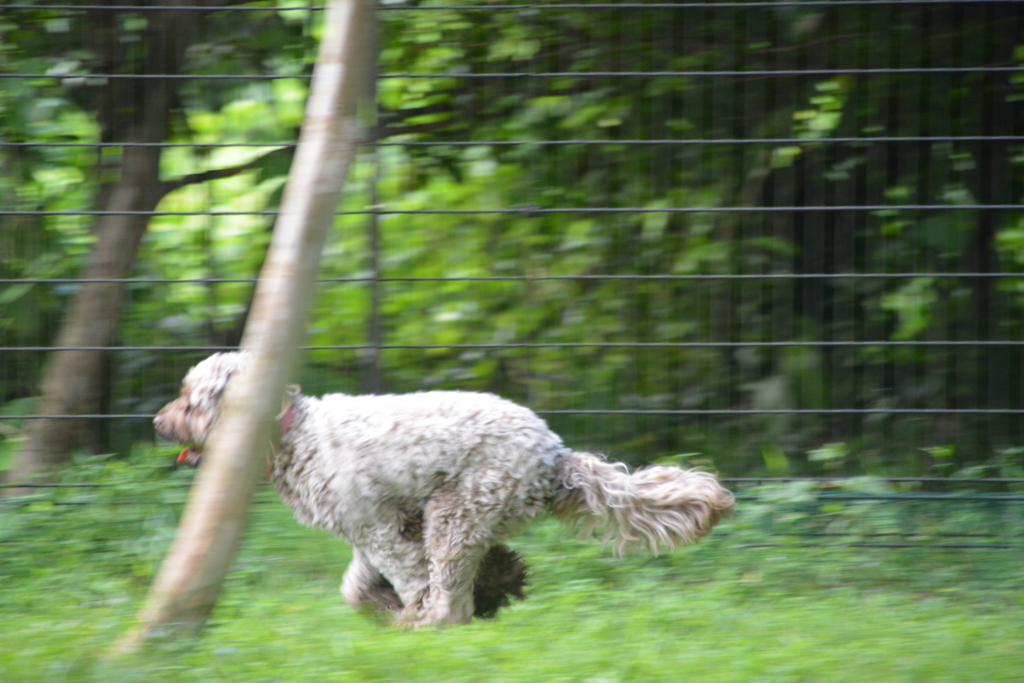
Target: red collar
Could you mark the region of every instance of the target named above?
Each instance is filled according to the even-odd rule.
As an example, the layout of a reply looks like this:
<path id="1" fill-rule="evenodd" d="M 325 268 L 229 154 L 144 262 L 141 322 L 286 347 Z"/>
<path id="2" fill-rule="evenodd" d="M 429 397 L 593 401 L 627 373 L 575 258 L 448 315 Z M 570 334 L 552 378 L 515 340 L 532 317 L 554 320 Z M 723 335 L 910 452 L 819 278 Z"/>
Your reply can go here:
<path id="1" fill-rule="evenodd" d="M 280 432 L 282 436 L 285 434 L 293 420 L 295 415 L 295 405 L 293 404 L 289 406 L 280 419 Z"/>

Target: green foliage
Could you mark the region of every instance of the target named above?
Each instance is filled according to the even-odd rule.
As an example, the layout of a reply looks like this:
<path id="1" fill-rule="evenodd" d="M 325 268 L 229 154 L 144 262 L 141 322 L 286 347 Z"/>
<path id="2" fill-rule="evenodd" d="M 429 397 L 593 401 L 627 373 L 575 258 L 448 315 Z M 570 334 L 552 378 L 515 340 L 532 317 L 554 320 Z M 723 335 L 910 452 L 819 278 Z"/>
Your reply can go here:
<path id="1" fill-rule="evenodd" d="M 389 209 L 527 207 L 517 215 L 386 215 L 380 220 L 382 273 L 390 277 L 774 273 L 956 270 L 983 257 L 987 239 L 1014 224 L 1007 213 L 984 227 L 980 211 L 922 212 L 899 207 L 927 203 L 969 205 L 983 201 L 977 173 L 978 148 L 944 141 L 927 147 L 820 144 L 831 137 L 920 135 L 930 121 L 956 121 L 957 131 L 973 130 L 980 121 L 958 104 L 966 92 L 951 82 L 929 83 L 917 76 L 837 77 L 774 85 L 774 98 L 741 80 L 654 77 L 641 81 L 596 78 L 572 72 L 628 70 L 773 69 L 788 64 L 772 55 L 787 51 L 813 58 L 812 41 L 829 34 L 835 64 L 891 66 L 874 60 L 898 42 L 912 40 L 931 54 L 943 54 L 961 32 L 988 30 L 979 16 L 932 31 L 909 31 L 922 14 L 897 27 L 871 11 L 746 9 L 697 17 L 681 12 L 606 15 L 593 12 L 390 12 L 382 16 L 384 73 L 566 73 L 519 87 L 513 79 L 391 78 L 380 81 L 382 115 L 389 141 L 434 142 L 449 140 L 609 140 L 609 144 L 386 148 L 379 153 L 379 202 Z M 497 281 L 435 284 L 384 283 L 381 288 L 384 340 L 394 345 L 574 342 L 675 342 L 846 339 L 915 340 L 947 338 L 993 297 L 984 282 L 921 278 L 869 281 L 727 283 L 723 281 L 633 282 Z M 441 386 L 493 389 L 541 408 L 707 408 L 812 409 L 842 407 L 974 405 L 984 373 L 959 372 L 954 385 L 943 373 L 964 351 L 924 347 L 721 350 L 695 347 L 654 351 L 623 349 L 383 350 L 378 361 L 390 390 Z M 906 456 L 930 430 L 883 416 L 844 424 L 829 418 L 748 418 L 711 426 L 666 417 L 601 419 L 552 420 L 568 439 L 639 463 L 667 452 L 701 451 L 734 472 L 765 471 L 758 443 L 769 437 L 792 454 L 792 471 L 922 471 Z M 694 214 L 530 215 L 529 207 L 612 206 L 642 208 L 846 203 L 853 196 L 890 207 L 863 221 L 794 226 L 796 219 Z M 347 286 L 318 305 L 316 343 L 365 343 L 369 293 Z M 802 137 L 800 144 L 777 147 L 625 146 L 615 140 L 771 137 Z M 351 220 L 334 253 L 350 252 L 328 266 L 333 276 L 364 272 L 367 228 Z M 966 417 L 958 423 L 956 466 L 984 461 L 993 447 L 980 446 L 993 425 Z M 363 363 L 322 352 L 310 360 L 346 374 L 335 386 L 357 386 Z M 871 456 L 809 461 L 801 455 L 840 438 Z M 881 168 L 882 153 L 928 160 Z M 910 103 L 927 97 L 933 110 L 918 117 Z M 852 34 L 859 21 L 887 30 Z M 351 208 L 369 203 L 361 185 Z M 703 41 L 672 40 L 690 30 Z M 1004 252 L 1012 255 L 1012 234 L 1006 235 Z M 1000 330 L 1018 334 L 1009 318 Z"/>
<path id="2" fill-rule="evenodd" d="M 902 340 L 916 338 L 930 326 L 932 309 L 938 302 L 938 297 L 933 290 L 934 278 L 922 277 L 911 279 L 898 290 L 883 297 L 882 304 L 882 310 L 895 312 L 898 317 L 898 326 L 893 338 Z"/>
<path id="3" fill-rule="evenodd" d="M 124 79 L 58 78 L 63 74 L 114 71 L 137 74 L 146 70 L 146 31 L 162 13 L 70 12 L 41 8 L 8 12 L 0 26 L 0 71 L 55 75 L 48 79 L 0 78 L 0 136 L 5 142 L 72 143 L 80 146 L 0 147 L 0 201 L 6 210 L 73 211 L 101 209 L 101 197 L 118 178 L 122 149 L 115 147 L 89 148 L 89 144 L 120 139 L 125 132 L 122 117 L 137 104 Z M 293 139 L 303 111 L 307 78 L 259 82 L 181 80 L 169 142 L 224 142 L 269 143 L 266 148 L 210 149 L 169 148 L 161 155 L 162 177 L 167 180 L 258 160 L 246 174 L 199 186 L 189 186 L 165 198 L 161 210 L 194 211 L 216 207 L 223 211 L 274 209 L 290 163 L 290 154 L 269 145 Z M 205 277 L 250 278 L 255 275 L 270 236 L 267 217 L 188 217 L 154 219 L 135 274 L 145 277 L 174 278 Z M 215 343 L 228 343 L 253 288 L 243 282 L 204 286 L 129 286 L 129 301 L 117 343 L 137 345 Z M 311 67 L 312 23 L 297 22 L 293 12 L 279 13 L 269 6 L 266 12 L 249 12 L 245 21 L 216 12 L 205 18 L 202 39 L 189 49 L 186 70 L 195 73 L 252 73 L 303 76 Z M 0 217 L 0 278 L 69 278 L 78 275 L 93 241 L 90 215 L 13 215 Z M 6 347 L 51 345 L 64 308 L 77 286 L 25 283 L 0 286 L 0 344 Z M 191 357 L 176 365 L 159 364 L 160 353 L 135 352 L 116 357 L 106 393 L 111 410 L 152 412 L 178 382 Z M 7 351 L 0 378 L 0 404 L 34 396 L 44 353 Z M 103 448 L 128 452 L 133 438 L 152 434 L 148 425 L 139 422 L 97 428 Z"/>
<path id="4" fill-rule="evenodd" d="M 58 490 L 36 489 L 34 494 L 4 503 L 0 517 L 0 574 L 5 580 L 18 576 L 48 577 L 56 580 L 88 557 L 91 574 L 110 574 L 110 591 L 124 591 L 133 581 L 144 582 L 151 580 L 177 525 L 177 514 L 188 493 L 186 473 L 172 469 L 167 455 L 140 450 L 139 455 L 131 462 L 106 456 L 83 457 L 63 473 L 61 483 L 72 486 Z"/>
<path id="5" fill-rule="evenodd" d="M 927 7 L 907 9 L 895 23 L 885 7 L 788 7 L 634 10 L 382 11 L 378 123 L 386 144 L 460 141 L 480 144 L 366 148 L 352 172 L 341 210 L 383 209 L 381 216 L 339 215 L 324 254 L 322 276 L 350 280 L 322 284 L 308 331 L 311 345 L 365 347 L 379 335 L 386 347 L 312 351 L 304 383 L 308 391 L 359 391 L 378 375 L 389 392 L 439 387 L 494 390 L 538 409 L 763 410 L 1017 405 L 1000 367 L 1019 367 L 1018 349 L 990 362 L 988 350 L 951 347 L 717 347 L 698 344 L 780 341 L 1019 339 L 1020 279 L 931 278 L 723 280 L 715 276 L 1018 269 L 1024 261 L 1018 212 L 920 211 L 911 205 L 1013 203 L 1001 190 L 1018 186 L 1021 155 L 1009 142 L 835 143 L 832 138 L 985 135 L 991 121 L 1016 121 L 1009 109 L 1020 79 L 980 74 L 976 79 L 907 73 L 769 78 L 739 76 L 608 78 L 587 72 L 766 71 L 821 66 L 885 69 L 892 54 L 937 66 L 974 64 L 962 45 L 985 44 L 992 63 L 1017 60 L 1021 51 L 996 17 L 966 9 L 960 17 Z M 158 207 L 166 211 L 269 212 L 277 208 L 291 156 L 272 144 L 296 139 L 322 13 L 283 9 L 295 2 L 275 2 L 265 12 L 209 13 L 183 70 L 196 74 L 267 74 L 289 78 L 256 82 L 192 79 L 181 82 L 170 142 L 260 144 L 246 149 L 165 149 L 160 162 L 166 179 L 258 161 L 243 174 L 174 191 Z M 960 416 L 954 424 L 920 417 L 796 415 L 692 418 L 663 414 L 552 418 L 551 423 L 576 447 L 604 450 L 636 465 L 675 452 L 697 452 L 724 472 L 758 474 L 773 467 L 761 444 L 773 444 L 792 473 L 918 474 L 933 466 L 919 447 L 954 446 L 953 467 L 978 466 L 1020 442 L 1011 418 Z M 194 215 L 154 217 L 138 260 L 140 279 L 253 278 L 261 265 L 273 219 L 267 215 Z M 130 346 L 232 345 L 252 295 L 249 282 L 133 284 L 117 342 Z M 102 184 L 116 178 L 119 149 L 2 147 L 0 199 L 14 209 L 93 209 Z M 104 137 L 102 103 L 119 92 L 95 79 L 0 79 L 0 132 L 5 140 L 96 142 Z M 80 73 L 105 69 L 91 14 L 42 9 L 12 12 L 0 25 L 1 70 L 13 73 Z M 0 277 L 73 277 L 92 243 L 88 216 L 0 216 Z M 116 352 L 112 365 L 109 408 L 118 412 L 152 412 L 169 396 L 198 353 Z M 0 331 L 5 346 L 46 346 L 74 287 L 17 283 L 0 288 Z M 5 352 L 0 402 L 33 396 L 43 355 Z M 109 30 L 127 50 L 123 68 L 139 71 L 146 50 L 139 37 L 155 14 L 124 11 Z M 852 204 L 883 206 L 877 212 L 675 213 L 661 209 Z M 150 429 L 142 422 L 108 430 L 103 449 L 125 453 Z M 635 140 L 706 140 L 793 138 L 783 145 L 624 144 Z M 639 207 L 647 213 L 539 214 L 532 208 Z M 552 277 L 637 274 L 705 277 L 674 280 L 559 280 Z M 521 209 L 505 214 L 393 214 L 386 211 Z M 850 443 L 848 456 L 821 459 L 822 443 Z M 653 345 L 558 348 L 544 345 L 582 342 Z M 558 78 L 455 78 L 557 72 Z M 510 278 L 411 282 L 393 278 Z M 603 144 L 528 144 L 574 140 Z"/>

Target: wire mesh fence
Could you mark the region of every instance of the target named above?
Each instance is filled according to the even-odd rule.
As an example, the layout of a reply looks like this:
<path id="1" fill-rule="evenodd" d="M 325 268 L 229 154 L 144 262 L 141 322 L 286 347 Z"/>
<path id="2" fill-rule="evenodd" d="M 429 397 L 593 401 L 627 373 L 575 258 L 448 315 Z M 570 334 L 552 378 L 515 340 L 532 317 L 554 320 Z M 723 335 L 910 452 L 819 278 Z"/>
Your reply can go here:
<path id="1" fill-rule="evenodd" d="M 492 390 L 531 406 L 573 445 L 611 453 L 635 465 L 674 455 L 725 474 L 774 478 L 796 474 L 832 479 L 869 473 L 892 488 L 851 500 L 884 509 L 883 500 L 906 501 L 906 510 L 923 511 L 933 501 L 1019 508 L 1023 399 L 1024 227 L 1021 225 L 1023 67 L 1019 2 L 839 0 L 833 2 L 557 3 L 534 5 L 382 3 L 376 112 L 368 116 L 360 153 L 324 257 L 302 381 L 308 391 Z M 320 6 L 19 3 L 6 6 L 7 61 L 0 65 L 0 388 L 4 455 L 9 467 L 36 425 L 72 436 L 66 447 L 113 453 L 153 439 L 150 421 L 190 365 L 214 351 L 236 348 L 294 145 L 319 30 Z M 66 314 L 92 287 L 109 287 L 97 296 L 118 299 L 107 338 L 70 334 Z M 139 252 L 121 272 L 99 273 L 96 253 L 113 220 L 135 220 Z M 35 400 L 48 358 L 80 353 L 88 369 L 66 381 L 78 395 L 62 403 Z M 131 190 L 134 154 L 151 155 L 156 175 L 139 186 L 159 195 L 150 205 L 117 204 L 115 190 Z M 829 514 L 814 516 L 796 535 L 828 539 Z M 818 485 L 812 503 L 819 507 L 841 494 Z M 147 137 L 141 118 L 163 117 L 164 128 Z M 917 534 L 868 525 L 874 543 L 886 533 Z"/>

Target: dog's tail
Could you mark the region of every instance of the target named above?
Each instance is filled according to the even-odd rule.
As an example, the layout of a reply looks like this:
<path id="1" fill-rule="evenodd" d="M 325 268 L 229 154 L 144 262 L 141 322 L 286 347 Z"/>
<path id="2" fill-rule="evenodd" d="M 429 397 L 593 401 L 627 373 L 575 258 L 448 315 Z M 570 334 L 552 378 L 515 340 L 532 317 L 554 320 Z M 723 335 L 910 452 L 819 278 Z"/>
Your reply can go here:
<path id="1" fill-rule="evenodd" d="M 603 541 L 611 543 L 616 554 L 641 545 L 657 555 L 661 544 L 673 550 L 679 545 L 694 543 L 710 532 L 713 526 L 733 509 L 734 497 L 711 473 L 668 466 L 650 466 L 631 473 L 620 463 L 609 463 L 597 456 L 587 453 L 568 451 L 562 455 L 551 510 L 562 522 L 579 529 L 581 536 L 590 537 L 597 529 L 603 529 Z"/>

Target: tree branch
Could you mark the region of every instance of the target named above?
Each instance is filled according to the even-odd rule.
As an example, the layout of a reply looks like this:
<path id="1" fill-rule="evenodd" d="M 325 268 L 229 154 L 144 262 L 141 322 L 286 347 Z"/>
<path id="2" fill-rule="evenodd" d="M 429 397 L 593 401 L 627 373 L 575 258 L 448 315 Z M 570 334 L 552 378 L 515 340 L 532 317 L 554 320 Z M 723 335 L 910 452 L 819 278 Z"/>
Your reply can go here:
<path id="1" fill-rule="evenodd" d="M 160 187 L 161 197 L 185 186 L 231 177 L 255 168 L 271 155 L 281 151 L 286 148 L 279 148 L 270 151 L 244 164 L 231 167 L 210 170 L 186 175 L 177 179 L 163 182 Z"/>

